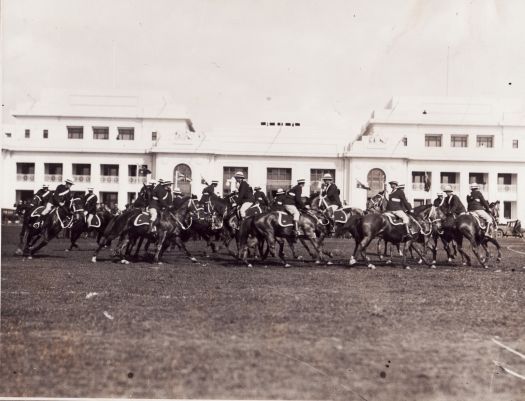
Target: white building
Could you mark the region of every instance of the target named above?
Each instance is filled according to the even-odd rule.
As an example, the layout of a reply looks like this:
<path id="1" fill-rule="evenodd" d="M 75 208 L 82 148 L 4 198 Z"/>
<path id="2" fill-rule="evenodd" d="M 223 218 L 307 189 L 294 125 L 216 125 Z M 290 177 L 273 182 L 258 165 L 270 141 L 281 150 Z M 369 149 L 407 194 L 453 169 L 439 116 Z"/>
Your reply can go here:
<path id="1" fill-rule="evenodd" d="M 184 111 L 174 107 L 165 96 L 146 94 L 135 96 L 124 94 L 105 96 L 86 94 L 47 93 L 40 102 L 22 107 L 14 113 L 16 125 L 4 126 L 2 141 L 2 208 L 12 207 L 17 200 L 29 198 L 45 182 L 53 187 L 70 176 L 75 181 L 74 190 L 84 192 L 89 186 L 93 186 L 101 201 L 107 203 L 115 203 L 122 207 L 135 196 L 143 182 L 153 178 L 172 179 L 183 192 L 200 194 L 205 181 L 219 180 L 219 193 L 229 193 L 231 184 L 229 180 L 236 171 L 243 171 L 252 186 L 259 185 L 269 193 L 280 187 L 287 188 L 301 178 L 306 178 L 308 188 L 319 190 L 319 178 L 326 172 L 332 173 L 340 187 L 345 180 L 342 153 L 344 149 L 342 141 L 330 140 L 330 132 L 314 132 L 299 121 L 263 121 L 239 131 L 215 132 L 205 135 L 194 130 L 191 121 Z M 153 173 L 146 177 L 140 174 L 143 165 Z"/>
<path id="2" fill-rule="evenodd" d="M 464 202 L 469 190 L 469 184 L 476 182 L 489 201 L 501 200 L 501 214 L 510 219 L 525 219 L 525 108 L 523 102 L 514 100 L 498 101 L 483 99 L 437 98 L 393 98 L 383 110 L 374 112 L 361 134 L 351 145 L 345 154 L 349 161 L 348 168 L 351 182 L 361 181 L 371 187 L 371 191 L 350 190 L 350 199 L 352 204 L 364 205 L 367 197 L 382 189 L 385 182 L 393 179 L 406 183 L 407 198 L 417 205 L 431 200 L 449 183 Z"/>
<path id="3" fill-rule="evenodd" d="M 3 127 L 2 146 L 2 208 L 12 207 L 16 200 L 27 198 L 45 182 L 53 186 L 69 177 L 75 180 L 74 190 L 83 191 L 92 185 L 102 201 L 123 206 L 135 196 L 143 182 L 152 178 L 172 179 L 185 193 L 201 193 L 204 181 L 219 180 L 218 193 L 230 192 L 230 179 L 236 171 L 243 171 L 252 186 L 259 185 L 269 193 L 280 187 L 287 189 L 301 177 L 307 180 L 307 192 L 319 191 L 320 177 L 327 172 L 333 174 L 343 200 L 354 206 L 364 207 L 368 198 L 384 188 L 385 181 L 393 179 L 406 183 L 407 198 L 416 205 L 430 201 L 449 183 L 464 201 L 472 182 L 477 182 L 490 201 L 500 200 L 504 217 L 525 219 L 525 135 L 525 107 L 521 101 L 495 102 L 491 100 L 442 98 L 393 98 L 385 108 L 374 113 L 356 140 L 350 143 L 352 135 L 312 128 L 307 123 L 284 117 L 260 121 L 250 127 L 204 134 L 196 132 L 187 113 L 174 105 L 166 96 L 157 94 L 128 95 L 123 93 L 104 96 L 83 93 L 71 95 L 54 93 L 45 95 L 39 102 L 21 107 L 15 112 L 16 124 Z M 139 174 L 143 165 L 152 172 L 146 177 Z M 359 188 L 358 182 L 370 186 L 370 190 Z"/>

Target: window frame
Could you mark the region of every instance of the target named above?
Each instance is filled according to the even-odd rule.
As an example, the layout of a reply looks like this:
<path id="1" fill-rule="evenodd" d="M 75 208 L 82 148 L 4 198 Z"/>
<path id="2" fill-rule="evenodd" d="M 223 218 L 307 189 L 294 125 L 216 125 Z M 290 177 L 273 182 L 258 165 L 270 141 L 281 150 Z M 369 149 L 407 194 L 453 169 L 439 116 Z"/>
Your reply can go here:
<path id="1" fill-rule="evenodd" d="M 118 137 L 117 135 L 117 140 L 134 140 L 135 127 L 117 127 Z M 130 132 L 125 132 L 127 131 L 132 131 Z M 129 136 L 131 137 L 126 137 Z"/>
<path id="2" fill-rule="evenodd" d="M 68 135 L 68 139 L 83 139 L 84 129 L 84 127 L 82 126 L 67 126 Z M 80 129 L 80 132 L 76 132 L 70 131 L 76 129 Z"/>
<path id="3" fill-rule="evenodd" d="M 477 135 L 476 140 L 476 147 L 479 148 L 494 148 L 494 135 Z M 489 140 L 490 138 L 490 146 L 486 146 L 483 142 L 482 140 Z"/>
<path id="4" fill-rule="evenodd" d="M 467 148 L 468 146 L 468 135 L 464 135 L 459 134 L 455 135 L 451 135 L 450 146 L 456 148 Z M 459 146 L 457 144 L 458 142 L 462 145 Z M 457 142 L 456 140 L 460 139 Z M 464 147 L 463 145 L 464 142 Z"/>
<path id="5" fill-rule="evenodd" d="M 101 126 L 92 126 L 93 136 L 93 140 L 109 140 L 109 127 Z M 104 132 L 96 132 L 99 130 L 104 130 Z"/>
<path id="6" fill-rule="evenodd" d="M 425 147 L 439 147 L 441 148 L 443 144 L 443 135 L 441 134 L 425 134 Z M 430 139 L 431 140 L 439 140 L 439 145 L 431 145 Z"/>

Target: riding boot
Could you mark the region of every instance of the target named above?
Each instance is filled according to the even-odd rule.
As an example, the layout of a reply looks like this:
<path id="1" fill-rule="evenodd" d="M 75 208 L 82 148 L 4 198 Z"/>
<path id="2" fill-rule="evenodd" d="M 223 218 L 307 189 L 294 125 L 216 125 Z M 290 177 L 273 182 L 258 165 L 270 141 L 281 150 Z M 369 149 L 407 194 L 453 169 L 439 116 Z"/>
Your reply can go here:
<path id="1" fill-rule="evenodd" d="M 292 233 L 292 235 L 296 237 L 299 236 L 299 232 L 298 223 L 297 221 L 294 221 L 294 227 Z"/>
<path id="2" fill-rule="evenodd" d="M 409 224 L 405 224 L 406 229 L 407 233 L 407 237 L 410 239 L 414 238 L 413 237 L 412 233 L 411 233 Z"/>

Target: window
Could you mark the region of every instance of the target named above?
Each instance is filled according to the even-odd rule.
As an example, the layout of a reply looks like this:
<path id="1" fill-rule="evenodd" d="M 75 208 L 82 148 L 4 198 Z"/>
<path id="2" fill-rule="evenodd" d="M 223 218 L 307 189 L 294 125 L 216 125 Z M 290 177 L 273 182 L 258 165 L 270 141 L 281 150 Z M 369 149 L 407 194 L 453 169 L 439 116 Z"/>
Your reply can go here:
<path id="1" fill-rule="evenodd" d="M 30 182 L 34 182 L 35 163 L 16 163 L 17 173 L 17 181 Z"/>
<path id="2" fill-rule="evenodd" d="M 12 134 L 11 133 L 7 133 L 6 131 L 5 135 L 7 138 L 11 138 L 12 136 Z"/>
<path id="3" fill-rule="evenodd" d="M 48 130 L 43 130 L 43 138 L 46 139 L 48 138 Z"/>
<path id="4" fill-rule="evenodd" d="M 493 136 L 477 136 L 477 147 L 493 148 Z"/>
<path id="5" fill-rule="evenodd" d="M 408 141 L 407 137 L 403 137 L 402 140 L 403 146 L 404 146 L 406 147 L 408 143 Z"/>
<path id="6" fill-rule="evenodd" d="M 275 122 L 270 122 L 269 125 L 271 126 L 275 126 Z"/>
<path id="7" fill-rule="evenodd" d="M 100 179 L 102 183 L 118 183 L 119 181 L 118 177 L 119 175 L 119 165 L 108 165 L 103 164 L 99 166 L 101 167 Z"/>
<path id="8" fill-rule="evenodd" d="M 83 139 L 83 127 L 81 126 L 69 126 L 67 127 L 68 133 L 68 139 Z"/>
<path id="9" fill-rule="evenodd" d="M 73 164 L 72 167 L 73 178 L 75 182 L 84 183 L 89 183 L 91 180 L 91 165 L 89 164 Z"/>
<path id="10" fill-rule="evenodd" d="M 513 202 L 508 201 L 504 201 L 503 204 L 503 216 L 504 218 L 509 220 L 512 219 L 512 204 Z"/>
<path id="11" fill-rule="evenodd" d="M 119 126 L 118 131 L 118 135 L 117 139 L 122 140 L 134 140 L 134 128 L 120 128 Z"/>
<path id="12" fill-rule="evenodd" d="M 370 188 L 367 192 L 367 198 L 371 198 L 381 191 L 383 191 L 385 188 L 386 175 L 385 175 L 384 171 L 378 168 L 373 168 L 375 169 L 370 170 L 367 176 L 367 183 L 369 188 Z"/>
<path id="13" fill-rule="evenodd" d="M 29 129 L 25 129 L 25 138 L 30 138 L 30 131 Z"/>
<path id="14" fill-rule="evenodd" d="M 137 175 L 137 165 L 128 165 L 128 177 L 136 177 Z"/>
<path id="15" fill-rule="evenodd" d="M 174 169 L 173 177 L 174 187 L 180 189 L 184 195 L 191 195 L 191 191 L 192 171 L 188 165 L 184 164 L 178 164 Z"/>
<path id="16" fill-rule="evenodd" d="M 515 139 L 514 141 L 513 139 L 512 146 L 515 150 L 516 149 L 519 147 L 519 145 L 518 147 L 519 143 L 517 139 Z"/>
<path id="17" fill-rule="evenodd" d="M 414 207 L 417 207 L 421 206 L 425 204 L 425 200 L 423 199 L 414 199 Z"/>
<path id="18" fill-rule="evenodd" d="M 511 185 L 512 183 L 512 174 L 498 173 L 497 180 L 498 178 L 498 185 Z"/>
<path id="19" fill-rule="evenodd" d="M 136 198 L 136 193 L 134 192 L 128 192 L 127 195 L 127 203 L 128 205 L 132 205 Z"/>
<path id="20" fill-rule="evenodd" d="M 459 173 L 453 172 L 442 172 L 441 175 L 441 183 L 444 184 L 456 184 L 459 180 Z"/>
<path id="21" fill-rule="evenodd" d="M 158 132 L 154 131 L 152 133 L 152 141 L 156 141 L 157 139 L 157 133 Z"/>
<path id="22" fill-rule="evenodd" d="M 44 181 L 49 182 L 58 182 L 62 181 L 63 168 L 61 163 L 45 163 L 44 166 Z"/>
<path id="23" fill-rule="evenodd" d="M 100 200 L 102 204 L 104 204 L 110 208 L 118 204 L 118 193 L 116 192 L 100 192 Z"/>
<path id="24" fill-rule="evenodd" d="M 260 125 L 262 126 L 266 126 L 266 122 L 261 122 Z"/>
<path id="25" fill-rule="evenodd" d="M 292 168 L 267 168 L 267 182 L 266 186 L 268 194 L 274 196 L 277 189 L 281 188 L 285 190 L 290 189 L 292 181 L 291 180 Z"/>
<path id="26" fill-rule="evenodd" d="M 108 140 L 109 138 L 109 128 L 107 127 L 93 127 L 93 139 L 100 140 Z"/>
<path id="27" fill-rule="evenodd" d="M 468 136 L 466 135 L 452 135 L 451 138 L 451 147 L 467 147 L 468 145 Z"/>
<path id="28" fill-rule="evenodd" d="M 293 125 L 296 126 L 300 126 L 301 124 L 297 122 Z"/>
<path id="29" fill-rule="evenodd" d="M 427 135 L 429 134 L 425 135 L 425 147 L 441 147 L 442 145 L 442 135 Z"/>
<path id="30" fill-rule="evenodd" d="M 323 175 L 328 173 L 331 174 L 335 183 L 335 176 L 336 172 L 335 169 L 311 169 L 310 174 L 310 194 L 317 193 L 321 191 L 322 179 Z"/>
<path id="31" fill-rule="evenodd" d="M 236 181 L 234 178 L 234 174 L 239 171 L 243 173 L 246 179 L 248 179 L 248 167 L 233 167 L 223 167 L 223 194 L 226 195 L 231 193 L 232 188 L 236 187 Z"/>
<path id="32" fill-rule="evenodd" d="M 431 172 L 417 171 L 413 171 L 412 174 L 412 189 L 415 191 L 426 191 L 426 192 L 430 191 L 431 187 L 431 182 L 432 174 Z"/>

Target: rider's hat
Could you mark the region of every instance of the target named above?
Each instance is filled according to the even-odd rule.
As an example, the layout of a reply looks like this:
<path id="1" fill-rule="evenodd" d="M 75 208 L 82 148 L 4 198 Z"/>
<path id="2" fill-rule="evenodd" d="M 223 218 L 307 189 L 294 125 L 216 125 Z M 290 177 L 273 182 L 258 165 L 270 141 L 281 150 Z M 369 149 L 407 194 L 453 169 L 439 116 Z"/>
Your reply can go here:
<path id="1" fill-rule="evenodd" d="M 74 184 L 73 180 L 69 179 L 66 179 L 65 182 L 66 184 L 70 184 L 73 185 Z"/>
<path id="2" fill-rule="evenodd" d="M 399 185 L 398 181 L 394 180 L 390 181 L 389 180 L 388 184 L 393 185 Z"/>
<path id="3" fill-rule="evenodd" d="M 298 179 L 297 182 L 298 184 L 305 183 L 305 179 Z"/>
<path id="4" fill-rule="evenodd" d="M 405 184 L 399 184 L 399 188 L 401 189 L 405 189 Z"/>
<path id="5" fill-rule="evenodd" d="M 276 192 L 276 195 L 281 195 L 285 193 L 283 189 L 282 188 L 278 188 Z"/>
<path id="6" fill-rule="evenodd" d="M 166 181 L 162 181 L 162 185 L 172 185 L 172 181 L 168 180 Z"/>
<path id="7" fill-rule="evenodd" d="M 244 180 L 245 176 L 244 178 L 244 173 L 240 171 L 239 171 L 235 173 L 234 177 L 237 178 L 243 178 Z"/>
<path id="8" fill-rule="evenodd" d="M 256 186 L 255 185 L 254 190 L 259 190 L 262 188 L 260 186 Z"/>
<path id="9" fill-rule="evenodd" d="M 95 189 L 92 187 L 88 187 L 87 189 L 88 191 L 92 191 Z"/>
<path id="10" fill-rule="evenodd" d="M 325 173 L 322 178 L 324 180 L 333 180 L 333 178 L 331 174 L 329 173 Z"/>
<path id="11" fill-rule="evenodd" d="M 173 194 L 182 194 L 181 190 L 179 188 L 175 188 L 173 191 Z"/>
<path id="12" fill-rule="evenodd" d="M 445 194 L 442 192 L 437 192 L 437 196 L 442 196 Z"/>
<path id="13" fill-rule="evenodd" d="M 164 180 L 161 178 L 160 178 L 156 181 L 160 184 L 163 183 Z"/>
<path id="14" fill-rule="evenodd" d="M 473 184 L 470 184 L 470 189 L 478 189 L 479 187 L 479 185 L 475 183 L 471 183 Z"/>
<path id="15" fill-rule="evenodd" d="M 49 185 L 48 184 L 44 184 L 43 183 L 42 188 L 49 188 Z"/>
<path id="16" fill-rule="evenodd" d="M 212 179 L 211 184 L 218 184 L 218 180 L 213 180 Z"/>
<path id="17" fill-rule="evenodd" d="M 443 189 L 444 192 L 453 192 L 453 190 L 451 186 L 449 185 L 445 185 L 445 187 Z"/>

